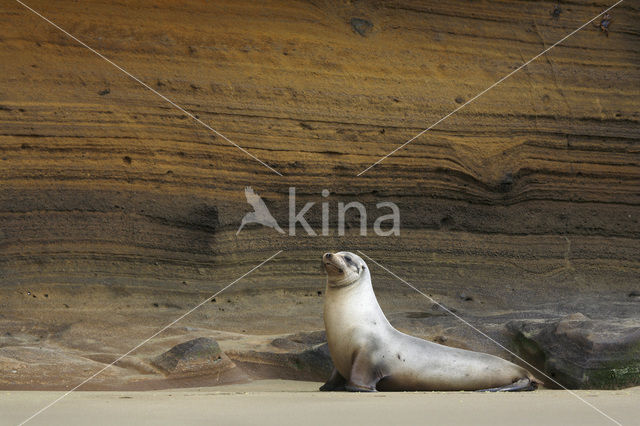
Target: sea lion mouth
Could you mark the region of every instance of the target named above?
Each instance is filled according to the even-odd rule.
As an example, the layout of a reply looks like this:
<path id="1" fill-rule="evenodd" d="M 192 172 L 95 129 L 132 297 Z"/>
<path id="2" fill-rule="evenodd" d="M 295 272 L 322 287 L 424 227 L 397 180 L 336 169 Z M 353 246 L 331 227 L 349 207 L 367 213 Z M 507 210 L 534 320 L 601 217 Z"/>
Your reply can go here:
<path id="1" fill-rule="evenodd" d="M 325 262 L 324 265 L 325 268 L 328 272 L 330 269 L 339 273 L 340 274 L 344 273 L 343 272 L 343 269 L 340 268 L 330 262 Z"/>

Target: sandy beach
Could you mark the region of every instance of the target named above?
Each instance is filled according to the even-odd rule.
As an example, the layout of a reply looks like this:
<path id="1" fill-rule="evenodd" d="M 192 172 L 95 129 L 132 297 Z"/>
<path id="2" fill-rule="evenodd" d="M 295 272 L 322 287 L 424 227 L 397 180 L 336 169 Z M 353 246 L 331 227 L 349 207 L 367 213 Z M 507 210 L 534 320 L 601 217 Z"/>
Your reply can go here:
<path id="1" fill-rule="evenodd" d="M 166 425 L 185 424 L 194 425 L 205 424 L 242 425 L 252 424 L 271 425 L 301 424 L 310 425 L 345 424 L 394 425 L 400 424 L 471 425 L 597 425 L 616 424 L 568 392 L 561 390 L 543 390 L 521 393 L 426 392 L 357 394 L 340 392 L 326 393 L 316 391 L 320 383 L 276 380 L 264 380 L 247 384 L 200 388 L 139 392 L 74 392 L 29 422 L 30 425 L 139 425 L 143 424 Z M 624 425 L 639 425 L 640 387 L 614 391 L 574 391 L 577 395 Z M 0 425 L 16 425 L 61 395 L 61 392 L 19 391 L 2 391 L 0 399 Z"/>

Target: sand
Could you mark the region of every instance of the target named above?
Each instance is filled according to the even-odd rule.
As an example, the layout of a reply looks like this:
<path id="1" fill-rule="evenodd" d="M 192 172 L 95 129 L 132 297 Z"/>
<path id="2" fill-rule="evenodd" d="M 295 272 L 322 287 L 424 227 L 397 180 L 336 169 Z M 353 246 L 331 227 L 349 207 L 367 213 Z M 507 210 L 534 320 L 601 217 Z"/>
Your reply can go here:
<path id="1" fill-rule="evenodd" d="M 524 393 L 498 394 L 463 392 L 428 392 L 357 394 L 338 392 L 326 393 L 316 391 L 320 383 L 276 380 L 264 380 L 247 384 L 202 388 L 141 392 L 74 392 L 29 422 L 28 425 L 107 425 L 152 424 L 156 425 L 199 424 L 237 425 L 246 424 L 274 425 L 293 424 L 317 425 L 350 424 L 386 425 L 409 424 L 459 425 L 463 424 L 488 425 L 516 424 L 521 425 L 597 425 L 616 424 L 568 392 L 561 390 L 542 390 Z M 640 425 L 640 386 L 632 389 L 613 391 L 575 391 L 575 393 L 624 425 Z M 0 393 L 0 425 L 16 425 L 61 395 L 60 392 L 21 391 Z"/>

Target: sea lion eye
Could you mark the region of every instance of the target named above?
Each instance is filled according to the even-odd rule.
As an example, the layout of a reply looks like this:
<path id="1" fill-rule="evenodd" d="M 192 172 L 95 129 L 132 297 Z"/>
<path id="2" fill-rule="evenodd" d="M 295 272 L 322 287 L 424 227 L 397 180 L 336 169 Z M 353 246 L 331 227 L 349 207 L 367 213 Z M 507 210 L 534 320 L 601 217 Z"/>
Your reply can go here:
<path id="1" fill-rule="evenodd" d="M 352 263 L 352 259 L 348 256 L 345 257 L 346 262 L 351 263 Z"/>

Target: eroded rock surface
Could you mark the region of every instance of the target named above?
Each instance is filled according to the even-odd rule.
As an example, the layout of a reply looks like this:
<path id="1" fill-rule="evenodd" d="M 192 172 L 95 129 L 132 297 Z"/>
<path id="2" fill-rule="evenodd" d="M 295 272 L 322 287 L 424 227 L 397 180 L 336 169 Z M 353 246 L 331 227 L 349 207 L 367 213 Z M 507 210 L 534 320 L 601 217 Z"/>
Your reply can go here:
<path id="1" fill-rule="evenodd" d="M 514 342 L 524 358 L 540 367 L 550 376 L 568 388 L 580 388 L 613 389 L 640 385 L 640 320 L 636 319 L 611 321 L 612 320 L 592 320 L 579 312 L 560 319 L 529 321 L 513 321 L 508 324 L 509 330 L 514 333 Z M 554 384 L 548 382 L 549 387 Z"/>

